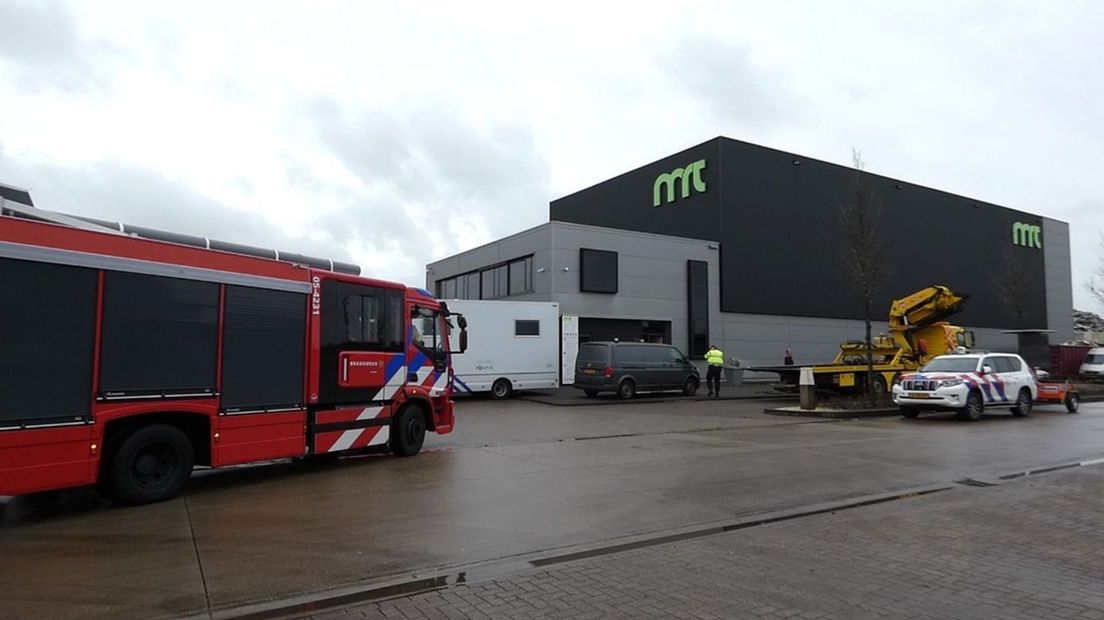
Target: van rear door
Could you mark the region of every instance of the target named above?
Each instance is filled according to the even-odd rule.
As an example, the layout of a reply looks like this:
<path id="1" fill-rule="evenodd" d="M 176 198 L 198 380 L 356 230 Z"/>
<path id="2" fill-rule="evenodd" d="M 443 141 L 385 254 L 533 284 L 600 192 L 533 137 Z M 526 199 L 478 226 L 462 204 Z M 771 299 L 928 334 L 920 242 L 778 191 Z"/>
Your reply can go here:
<path id="1" fill-rule="evenodd" d="M 610 354 L 610 348 L 607 344 L 597 343 L 584 343 L 579 345 L 575 368 L 575 381 L 591 384 L 601 380 L 605 368 L 612 365 L 609 358 Z"/>

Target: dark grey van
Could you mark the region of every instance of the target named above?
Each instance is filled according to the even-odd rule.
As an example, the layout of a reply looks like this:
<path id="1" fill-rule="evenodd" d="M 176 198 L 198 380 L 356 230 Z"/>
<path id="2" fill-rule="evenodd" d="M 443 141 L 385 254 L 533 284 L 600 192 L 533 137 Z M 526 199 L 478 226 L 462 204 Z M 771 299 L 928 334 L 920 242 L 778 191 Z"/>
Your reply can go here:
<path id="1" fill-rule="evenodd" d="M 580 344 L 576 362 L 574 386 L 583 390 L 587 396 L 592 397 L 603 391 L 615 391 L 621 398 L 628 399 L 638 392 L 669 391 L 678 390 L 687 395 L 694 395 L 700 384 L 699 370 L 673 345 L 626 342 L 588 342 Z"/>

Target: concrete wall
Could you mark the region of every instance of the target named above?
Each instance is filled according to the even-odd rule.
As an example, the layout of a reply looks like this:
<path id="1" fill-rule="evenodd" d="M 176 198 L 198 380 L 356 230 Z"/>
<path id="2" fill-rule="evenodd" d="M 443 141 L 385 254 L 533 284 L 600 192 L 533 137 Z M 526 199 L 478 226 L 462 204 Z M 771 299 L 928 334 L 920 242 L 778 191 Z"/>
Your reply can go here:
<path id="1" fill-rule="evenodd" d="M 1043 246 L 1046 290 L 1047 328 L 1056 331 L 1050 335 L 1051 345 L 1074 339 L 1072 311 L 1073 311 L 1069 227 L 1067 223 L 1043 217 Z"/>

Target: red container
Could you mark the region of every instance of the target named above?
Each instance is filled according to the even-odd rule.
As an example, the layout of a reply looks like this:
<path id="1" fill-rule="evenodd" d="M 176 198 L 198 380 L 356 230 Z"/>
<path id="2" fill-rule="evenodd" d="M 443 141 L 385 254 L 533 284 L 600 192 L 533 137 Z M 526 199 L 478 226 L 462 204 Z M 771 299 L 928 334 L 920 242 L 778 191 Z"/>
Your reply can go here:
<path id="1" fill-rule="evenodd" d="M 1089 346 L 1071 345 L 1050 345 L 1051 369 L 1052 375 L 1059 376 L 1076 376 L 1080 366 L 1083 362 L 1087 354 L 1093 347 Z"/>

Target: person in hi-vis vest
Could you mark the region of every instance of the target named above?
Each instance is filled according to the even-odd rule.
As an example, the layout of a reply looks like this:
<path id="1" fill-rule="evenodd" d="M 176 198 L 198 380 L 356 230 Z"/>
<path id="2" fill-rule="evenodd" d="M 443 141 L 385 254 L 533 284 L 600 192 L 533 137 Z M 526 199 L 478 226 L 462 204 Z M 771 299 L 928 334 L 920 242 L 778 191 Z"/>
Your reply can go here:
<path id="1" fill-rule="evenodd" d="M 722 351 L 712 344 L 705 355 L 708 366 L 707 374 L 706 378 L 708 391 L 708 395 L 714 397 L 719 397 L 720 384 L 721 374 L 724 362 L 724 355 Z"/>

